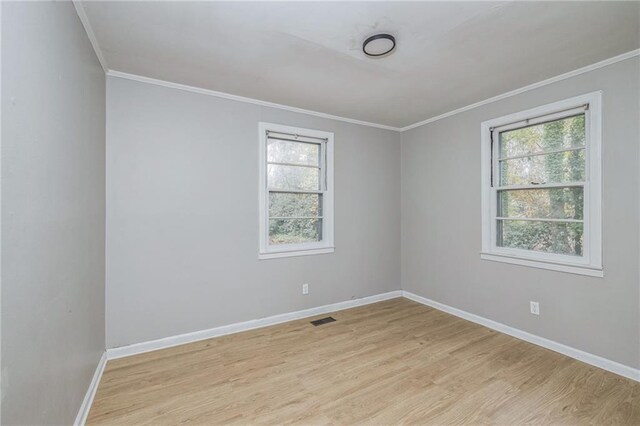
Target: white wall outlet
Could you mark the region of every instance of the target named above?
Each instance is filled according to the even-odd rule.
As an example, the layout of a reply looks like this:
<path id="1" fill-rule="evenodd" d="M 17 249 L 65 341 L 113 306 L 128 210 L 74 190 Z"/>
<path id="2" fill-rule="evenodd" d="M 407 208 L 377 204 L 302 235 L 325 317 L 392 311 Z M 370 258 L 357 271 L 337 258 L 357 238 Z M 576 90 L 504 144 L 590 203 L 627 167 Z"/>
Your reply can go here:
<path id="1" fill-rule="evenodd" d="M 534 301 L 530 301 L 530 313 L 535 315 L 539 315 L 540 314 L 539 307 L 539 303 Z"/>
<path id="2" fill-rule="evenodd" d="M 302 284 L 302 294 L 306 295 L 307 294 L 309 293 L 309 285 L 307 283 L 303 283 L 305 284 Z"/>

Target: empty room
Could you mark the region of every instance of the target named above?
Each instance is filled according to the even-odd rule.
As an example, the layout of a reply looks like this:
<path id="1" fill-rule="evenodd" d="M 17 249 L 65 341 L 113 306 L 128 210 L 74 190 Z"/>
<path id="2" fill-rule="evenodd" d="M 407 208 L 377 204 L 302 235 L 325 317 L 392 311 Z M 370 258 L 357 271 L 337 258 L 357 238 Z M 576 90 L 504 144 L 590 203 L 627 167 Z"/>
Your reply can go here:
<path id="1" fill-rule="evenodd" d="M 640 1 L 424 1 L 58 1 L 0 1 L 0 252 L 0 424 L 5 425 L 401 425 L 640 425 Z"/>

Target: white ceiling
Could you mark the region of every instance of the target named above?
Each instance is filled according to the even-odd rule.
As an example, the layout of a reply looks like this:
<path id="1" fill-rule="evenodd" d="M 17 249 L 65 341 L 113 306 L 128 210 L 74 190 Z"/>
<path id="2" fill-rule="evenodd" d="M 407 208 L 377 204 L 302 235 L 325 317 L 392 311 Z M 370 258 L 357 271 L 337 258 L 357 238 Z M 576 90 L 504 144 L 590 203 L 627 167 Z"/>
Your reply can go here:
<path id="1" fill-rule="evenodd" d="M 640 2 L 238 2 L 83 2 L 85 10 L 109 69 L 380 124 L 401 127 L 636 49 L 640 47 Z M 388 57 L 376 59 L 365 57 L 360 45 L 366 37 L 379 32 L 390 32 L 399 41 L 396 51 Z"/>

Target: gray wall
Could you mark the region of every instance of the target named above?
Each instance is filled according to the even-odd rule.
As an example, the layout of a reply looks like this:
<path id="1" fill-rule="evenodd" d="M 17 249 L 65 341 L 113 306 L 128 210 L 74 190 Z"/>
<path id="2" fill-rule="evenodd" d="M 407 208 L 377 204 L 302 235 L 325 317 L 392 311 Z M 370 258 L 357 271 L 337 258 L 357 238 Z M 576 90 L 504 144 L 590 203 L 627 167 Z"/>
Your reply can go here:
<path id="1" fill-rule="evenodd" d="M 4 2 L 2 6 L 2 374 L 2 424 L 71 424 L 76 416 L 104 348 L 105 88 L 105 77 L 71 2 L 16 3 Z"/>
<path id="2" fill-rule="evenodd" d="M 402 134 L 402 289 L 434 300 L 633 367 L 640 367 L 639 266 L 639 159 L 640 71 L 639 58 L 635 58 L 446 118 Z M 481 238 L 480 145 L 480 125 L 482 121 L 596 90 L 603 90 L 603 257 L 605 278 L 595 278 L 480 260 Z M 540 317 L 529 314 L 529 300 L 540 301 Z"/>
<path id="3" fill-rule="evenodd" d="M 115 347 L 386 292 L 400 289 L 400 145 L 397 133 L 116 78 L 108 77 L 107 85 L 107 348 Z M 258 260 L 258 121 L 263 121 L 335 132 L 335 253 L 331 254 L 264 260 Z M 310 295 L 301 295 L 301 283 L 310 283 Z"/>

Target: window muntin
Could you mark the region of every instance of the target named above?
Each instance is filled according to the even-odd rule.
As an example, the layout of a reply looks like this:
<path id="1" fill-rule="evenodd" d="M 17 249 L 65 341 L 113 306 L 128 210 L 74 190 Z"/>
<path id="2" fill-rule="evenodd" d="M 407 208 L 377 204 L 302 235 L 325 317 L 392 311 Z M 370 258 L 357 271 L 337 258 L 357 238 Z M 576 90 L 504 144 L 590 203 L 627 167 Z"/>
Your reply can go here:
<path id="1" fill-rule="evenodd" d="M 261 139 L 261 258 L 276 257 L 268 254 L 290 253 L 286 255 L 313 254 L 320 248 L 323 253 L 333 248 L 332 169 L 332 151 L 333 135 L 329 133 L 265 123 L 260 124 Z"/>
<path id="2" fill-rule="evenodd" d="M 600 196 L 601 192 L 600 125 L 600 91 L 488 121 L 482 124 L 482 189 L 482 213 L 483 229 L 482 258 L 491 260 L 602 277 L 601 252 L 601 225 Z"/>

